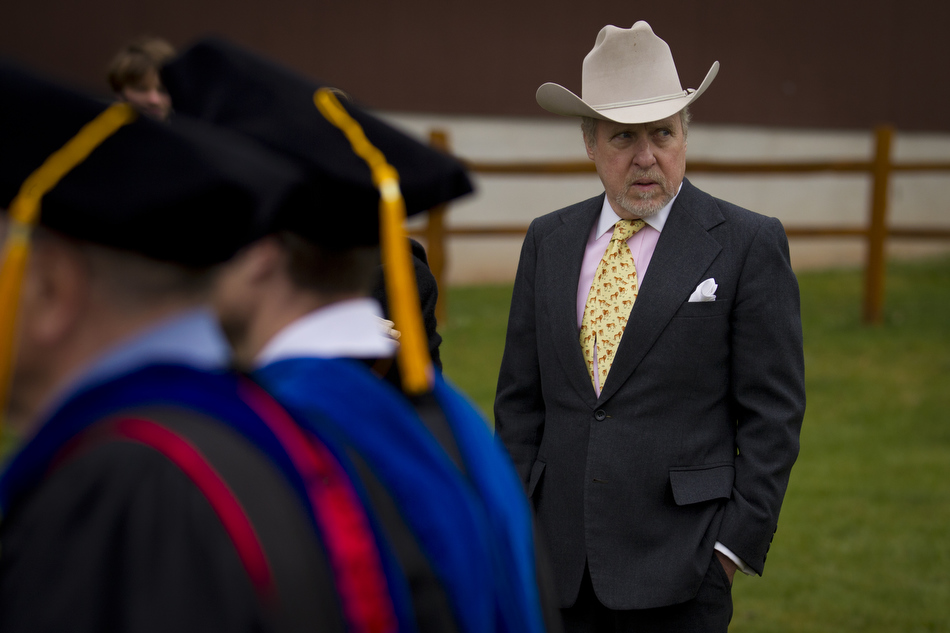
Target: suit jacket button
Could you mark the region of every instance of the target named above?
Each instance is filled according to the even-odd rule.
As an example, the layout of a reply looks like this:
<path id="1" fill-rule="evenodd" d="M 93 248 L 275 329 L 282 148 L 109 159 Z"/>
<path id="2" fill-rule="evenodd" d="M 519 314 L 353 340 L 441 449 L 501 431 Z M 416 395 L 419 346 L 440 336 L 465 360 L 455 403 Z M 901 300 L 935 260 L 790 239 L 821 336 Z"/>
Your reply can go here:
<path id="1" fill-rule="evenodd" d="M 597 409 L 594 413 L 595 420 L 599 421 L 603 421 L 607 416 L 606 412 L 601 409 Z"/>

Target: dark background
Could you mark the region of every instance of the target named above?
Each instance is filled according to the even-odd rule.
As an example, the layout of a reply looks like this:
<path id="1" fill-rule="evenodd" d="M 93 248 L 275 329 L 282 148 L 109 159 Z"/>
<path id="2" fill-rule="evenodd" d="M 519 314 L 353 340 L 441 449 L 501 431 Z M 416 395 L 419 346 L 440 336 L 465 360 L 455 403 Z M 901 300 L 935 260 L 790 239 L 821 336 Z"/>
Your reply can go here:
<path id="1" fill-rule="evenodd" d="M 885 122 L 901 130 L 950 131 L 950 3 L 932 0 L 822 0 L 774 1 L 656 0 L 652 2 L 609 0 L 403 0 L 396 2 L 365 0 L 168 0 L 145 4 L 126 0 L 5 0 L 0 15 L 0 53 L 95 91 L 106 92 L 105 68 L 118 47 L 140 34 L 161 35 L 180 48 L 201 35 L 219 34 L 280 60 L 311 76 L 339 86 L 370 107 L 391 111 L 455 114 L 549 116 L 535 104 L 534 91 L 544 81 L 554 81 L 580 93 L 582 61 L 604 24 L 627 27 L 644 18 L 671 46 L 684 88 L 698 86 L 714 59 L 723 65 L 714 85 L 693 108 L 698 122 L 793 127 L 866 129 Z"/>

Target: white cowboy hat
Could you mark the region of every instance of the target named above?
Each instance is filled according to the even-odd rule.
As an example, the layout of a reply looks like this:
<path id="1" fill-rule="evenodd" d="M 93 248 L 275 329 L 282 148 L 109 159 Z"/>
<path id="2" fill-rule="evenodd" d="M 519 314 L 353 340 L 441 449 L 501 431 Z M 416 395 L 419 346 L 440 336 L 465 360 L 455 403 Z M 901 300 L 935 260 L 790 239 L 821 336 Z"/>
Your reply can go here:
<path id="1" fill-rule="evenodd" d="M 629 30 L 607 25 L 599 32 L 594 47 L 584 59 L 582 77 L 582 98 L 556 83 L 545 83 L 537 90 L 536 99 L 541 107 L 556 114 L 585 117 L 634 124 L 661 120 L 678 112 L 698 98 L 710 85 L 718 72 L 719 62 L 715 61 L 698 89 L 682 89 L 668 44 L 656 36 L 647 21 L 638 21 Z"/>

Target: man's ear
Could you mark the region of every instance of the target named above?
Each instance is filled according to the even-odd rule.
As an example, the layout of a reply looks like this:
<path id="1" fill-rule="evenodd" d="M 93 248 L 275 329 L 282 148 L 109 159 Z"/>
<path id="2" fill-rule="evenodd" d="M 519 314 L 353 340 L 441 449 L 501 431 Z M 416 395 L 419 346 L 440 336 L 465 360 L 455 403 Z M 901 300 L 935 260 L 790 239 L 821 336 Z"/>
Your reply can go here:
<path id="1" fill-rule="evenodd" d="M 268 236 L 245 247 L 230 260 L 221 266 L 216 274 L 212 294 L 212 301 L 222 321 L 233 317 L 236 312 L 245 315 L 253 312 L 265 298 L 271 295 L 274 288 L 280 287 L 286 265 L 284 252 L 276 237 Z"/>
<path id="2" fill-rule="evenodd" d="M 596 145 L 598 129 L 599 123 L 595 123 L 592 128 L 587 126 L 585 121 L 585 125 L 582 126 L 582 137 L 589 160 L 594 160 L 594 149 Z"/>
<path id="3" fill-rule="evenodd" d="M 228 266 L 235 265 L 241 268 L 241 274 L 248 283 L 268 283 L 274 276 L 282 271 L 285 265 L 285 254 L 277 238 L 273 236 L 267 236 L 244 248 Z"/>
<path id="4" fill-rule="evenodd" d="M 589 159 L 594 161 L 594 149 L 596 141 L 596 137 L 594 138 L 588 138 L 587 134 L 584 134 L 583 137 L 585 148 Z"/>
<path id="5" fill-rule="evenodd" d="M 62 240 L 37 240 L 31 254 L 21 296 L 20 330 L 22 335 L 30 338 L 37 346 L 48 347 L 62 344 L 78 326 L 87 307 L 90 280 L 87 262 L 78 249 Z"/>

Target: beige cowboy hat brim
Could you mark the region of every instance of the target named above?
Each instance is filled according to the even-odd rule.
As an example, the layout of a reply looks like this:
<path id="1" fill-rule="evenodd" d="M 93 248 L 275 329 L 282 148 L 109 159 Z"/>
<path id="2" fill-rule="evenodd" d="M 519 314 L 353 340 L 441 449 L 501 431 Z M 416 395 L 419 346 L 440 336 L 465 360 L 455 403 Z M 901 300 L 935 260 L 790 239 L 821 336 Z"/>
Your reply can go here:
<path id="1" fill-rule="evenodd" d="M 680 111 L 698 98 L 711 84 L 719 71 L 719 62 L 715 61 L 712 65 L 703 81 L 696 90 L 689 89 L 675 94 L 637 101 L 596 105 L 589 104 L 569 90 L 558 84 L 549 82 L 539 87 L 536 94 L 537 103 L 543 108 L 555 114 L 567 116 L 588 117 L 621 123 L 636 124 L 662 120 Z"/>

